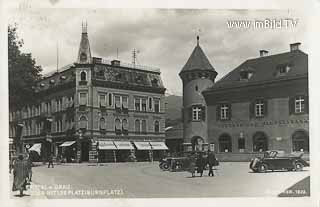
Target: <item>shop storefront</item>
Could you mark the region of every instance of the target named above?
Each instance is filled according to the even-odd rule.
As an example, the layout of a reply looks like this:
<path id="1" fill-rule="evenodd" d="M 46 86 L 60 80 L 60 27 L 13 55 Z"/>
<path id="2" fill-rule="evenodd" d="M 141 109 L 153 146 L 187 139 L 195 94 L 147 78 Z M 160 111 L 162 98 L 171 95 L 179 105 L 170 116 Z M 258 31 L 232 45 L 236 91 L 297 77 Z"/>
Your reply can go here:
<path id="1" fill-rule="evenodd" d="M 98 161 L 99 163 L 112 162 L 117 162 L 116 151 L 117 150 L 116 146 L 115 146 L 113 141 L 98 141 Z"/>
<path id="2" fill-rule="evenodd" d="M 57 157 L 61 158 L 62 161 L 67 162 L 75 162 L 77 153 L 75 142 L 76 144 L 76 141 L 65 141 L 67 142 L 63 142 L 60 146 L 59 144 L 58 154 Z"/>

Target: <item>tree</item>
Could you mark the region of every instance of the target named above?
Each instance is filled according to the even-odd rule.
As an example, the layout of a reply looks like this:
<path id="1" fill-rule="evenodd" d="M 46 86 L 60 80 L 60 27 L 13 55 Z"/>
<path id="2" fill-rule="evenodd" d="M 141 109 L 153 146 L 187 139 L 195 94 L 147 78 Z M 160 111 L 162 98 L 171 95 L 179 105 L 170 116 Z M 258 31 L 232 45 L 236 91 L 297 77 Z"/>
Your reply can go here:
<path id="1" fill-rule="evenodd" d="M 13 25 L 8 25 L 8 55 L 9 89 L 9 103 L 10 111 L 14 111 L 21 108 L 22 106 L 34 103 L 35 98 L 35 94 L 33 88 L 35 84 L 41 77 L 40 73 L 42 70 L 41 66 L 37 66 L 35 60 L 30 53 L 22 53 L 21 48 L 23 45 L 23 40 L 18 38 L 17 29 L 17 24 Z"/>

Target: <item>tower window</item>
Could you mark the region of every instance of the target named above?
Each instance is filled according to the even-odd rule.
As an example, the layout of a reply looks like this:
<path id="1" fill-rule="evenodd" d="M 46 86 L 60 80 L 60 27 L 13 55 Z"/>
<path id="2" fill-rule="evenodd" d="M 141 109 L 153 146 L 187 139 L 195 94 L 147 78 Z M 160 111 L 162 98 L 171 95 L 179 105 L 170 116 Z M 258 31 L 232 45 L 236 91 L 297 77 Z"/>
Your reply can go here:
<path id="1" fill-rule="evenodd" d="M 86 72 L 82 71 L 80 75 L 81 82 L 82 81 L 86 81 L 86 79 L 87 81 Z"/>
<path id="2" fill-rule="evenodd" d="M 225 120 L 229 119 L 230 109 L 228 104 L 222 104 L 220 108 L 220 116 L 221 120 Z"/>
<path id="3" fill-rule="evenodd" d="M 295 98 L 295 113 L 303 113 L 305 108 L 305 101 L 304 96 L 299 96 Z"/>
<path id="4" fill-rule="evenodd" d="M 257 100 L 255 104 L 255 113 L 256 117 L 263 117 L 264 115 L 265 109 L 265 105 L 263 100 Z"/>
<path id="5" fill-rule="evenodd" d="M 192 108 L 192 119 L 193 121 L 197 121 L 201 120 L 201 111 L 202 113 L 201 107 L 197 106 L 196 106 Z"/>

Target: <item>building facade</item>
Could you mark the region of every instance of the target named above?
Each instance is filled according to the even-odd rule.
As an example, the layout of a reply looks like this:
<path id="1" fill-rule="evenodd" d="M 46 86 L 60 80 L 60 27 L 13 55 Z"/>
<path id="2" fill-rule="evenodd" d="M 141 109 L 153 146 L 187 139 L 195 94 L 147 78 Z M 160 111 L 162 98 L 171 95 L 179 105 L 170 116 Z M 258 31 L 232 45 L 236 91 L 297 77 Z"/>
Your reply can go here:
<path id="1" fill-rule="evenodd" d="M 159 157 L 162 151 L 167 149 L 165 142 L 165 114 L 164 97 L 165 89 L 162 82 L 159 69 L 149 67 L 123 63 L 118 60 L 108 61 L 104 59 L 91 56 L 89 40 L 86 25 L 83 28 L 77 61 L 42 79 L 35 88 L 37 96 L 36 105 L 26 106 L 21 110 L 10 113 L 10 136 L 22 142 L 25 149 L 41 144 L 41 156 L 44 160 L 51 152 L 56 156 L 61 156 L 70 161 L 115 162 L 133 159 L 142 160 L 148 160 Z"/>
<path id="2" fill-rule="evenodd" d="M 281 150 L 287 153 L 298 152 L 303 152 L 308 158 L 309 148 L 308 83 L 308 55 L 301 51 L 299 47 L 301 43 L 295 43 L 290 45 L 290 51 L 279 54 L 269 55 L 267 50 L 260 50 L 260 57 L 247 60 L 211 86 L 203 90 L 202 94 L 205 100 L 206 112 L 206 125 L 205 130 L 201 133 L 206 133 L 207 139 L 205 139 L 221 160 L 232 161 L 247 161 L 258 154 L 268 150 Z M 184 136 L 185 144 L 189 143 L 189 136 Z M 196 132 L 193 128 L 186 125 L 187 129 Z M 190 87 L 189 91 L 194 90 Z"/>

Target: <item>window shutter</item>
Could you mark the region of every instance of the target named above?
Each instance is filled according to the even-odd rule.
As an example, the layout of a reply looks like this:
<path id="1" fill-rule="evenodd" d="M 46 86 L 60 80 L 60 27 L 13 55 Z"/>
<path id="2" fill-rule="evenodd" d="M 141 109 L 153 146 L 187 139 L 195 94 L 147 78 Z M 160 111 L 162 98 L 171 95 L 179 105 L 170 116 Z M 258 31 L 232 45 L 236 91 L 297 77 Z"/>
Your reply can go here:
<path id="1" fill-rule="evenodd" d="M 231 120 L 232 116 L 232 111 L 231 104 L 228 104 L 229 113 L 228 116 L 228 120 Z"/>
<path id="2" fill-rule="evenodd" d="M 309 97 L 308 96 L 304 96 L 305 102 L 305 113 L 309 113 Z"/>
<path id="3" fill-rule="evenodd" d="M 219 121 L 221 119 L 220 114 L 221 109 L 221 105 L 217 105 L 216 108 L 216 120 Z"/>
<path id="4" fill-rule="evenodd" d="M 207 107 L 203 106 L 201 108 L 201 117 L 204 122 L 206 119 L 206 108 Z"/>
<path id="5" fill-rule="evenodd" d="M 295 110 L 295 104 L 294 106 L 295 97 L 289 97 L 289 104 L 288 102 L 289 108 L 289 115 L 294 114 Z"/>
<path id="6" fill-rule="evenodd" d="M 268 113 L 268 101 L 266 98 L 264 101 L 264 116 L 266 117 Z"/>
<path id="7" fill-rule="evenodd" d="M 250 119 L 255 117 L 255 113 L 254 109 L 255 105 L 255 101 L 252 101 L 249 106 L 249 115 Z"/>
<path id="8" fill-rule="evenodd" d="M 192 106 L 188 108 L 187 109 L 187 116 L 188 114 L 187 121 L 190 122 L 191 122 L 192 118 Z"/>

